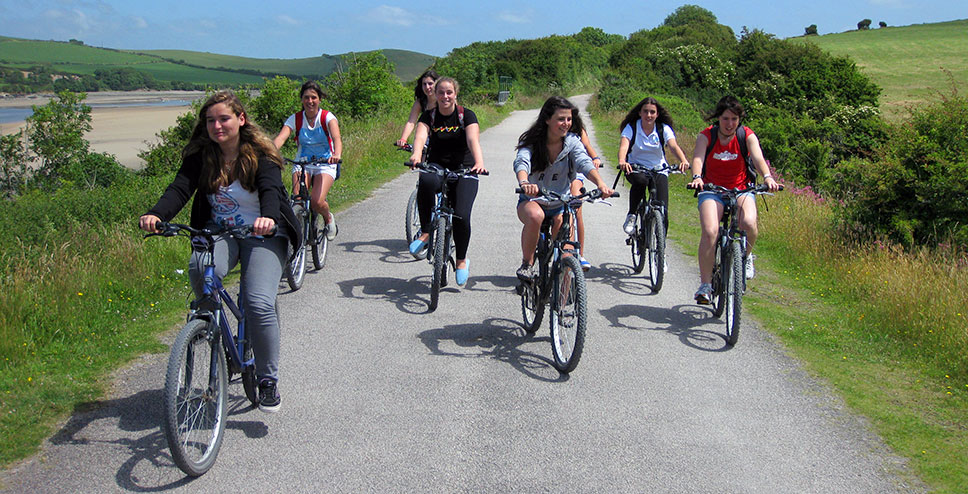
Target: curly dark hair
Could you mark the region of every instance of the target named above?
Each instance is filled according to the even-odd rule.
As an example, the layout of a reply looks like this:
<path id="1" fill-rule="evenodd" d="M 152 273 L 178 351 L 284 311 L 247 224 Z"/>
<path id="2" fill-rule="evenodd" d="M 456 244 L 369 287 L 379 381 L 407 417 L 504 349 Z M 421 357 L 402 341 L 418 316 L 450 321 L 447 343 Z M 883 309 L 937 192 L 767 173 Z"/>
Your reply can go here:
<path id="1" fill-rule="evenodd" d="M 634 125 L 636 121 L 640 118 L 639 113 L 644 105 L 650 104 L 655 106 L 658 114 L 655 123 L 657 132 L 662 132 L 662 125 L 667 125 L 674 130 L 675 127 L 674 122 L 669 112 L 654 98 L 650 97 L 646 97 L 634 106 L 625 117 L 619 127 L 620 134 L 627 125 Z"/>
<path id="2" fill-rule="evenodd" d="M 707 120 L 710 121 L 717 120 L 725 111 L 729 110 L 740 118 L 741 122 L 746 117 L 746 113 L 744 107 L 738 99 L 731 95 L 727 95 L 719 100 L 713 112 L 707 116 Z"/>
<path id="3" fill-rule="evenodd" d="M 547 121 L 560 109 L 571 109 L 573 122 L 570 132 L 574 132 L 577 126 L 579 134 L 583 126 L 579 114 L 578 108 L 565 98 L 558 96 L 552 96 L 546 100 L 541 109 L 537 119 L 530 128 L 520 135 L 516 149 L 530 148 L 532 157 L 531 162 L 531 172 L 541 172 L 550 165 L 550 157 L 547 150 L 548 128 Z"/>
<path id="4" fill-rule="evenodd" d="M 414 91 L 415 98 L 420 104 L 421 110 L 427 110 L 428 98 L 422 89 L 422 82 L 424 78 L 428 77 L 432 78 L 436 82 L 439 78 L 438 73 L 432 69 L 429 69 L 417 78 Z"/>

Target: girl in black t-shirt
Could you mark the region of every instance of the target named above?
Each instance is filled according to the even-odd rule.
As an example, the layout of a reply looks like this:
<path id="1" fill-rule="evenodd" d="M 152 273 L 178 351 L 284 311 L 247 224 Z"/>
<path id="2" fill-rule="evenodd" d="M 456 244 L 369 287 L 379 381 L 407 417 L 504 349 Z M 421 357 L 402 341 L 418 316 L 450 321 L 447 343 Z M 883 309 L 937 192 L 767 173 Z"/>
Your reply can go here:
<path id="1" fill-rule="evenodd" d="M 467 168 L 476 173 L 486 173 L 479 141 L 480 128 L 476 116 L 471 110 L 460 107 L 457 103 L 459 85 L 453 78 L 441 77 L 435 85 L 436 106 L 423 112 L 417 124 L 414 143 L 422 143 L 429 137 L 429 148 L 426 158 L 427 163 L 435 163 L 449 170 Z M 466 257 L 471 231 L 470 224 L 471 212 L 478 188 L 478 176 L 466 176 L 449 185 L 448 196 L 455 211 L 453 230 L 456 250 L 456 263 L 455 278 L 458 285 L 463 286 L 468 278 L 468 263 Z M 421 173 L 418 184 L 418 198 L 417 202 L 422 234 L 410 244 L 410 252 L 415 255 L 427 248 L 436 193 L 440 190 L 443 183 L 442 177 L 431 173 Z M 420 163 L 423 158 L 423 146 L 415 146 L 410 159 L 412 163 Z"/>

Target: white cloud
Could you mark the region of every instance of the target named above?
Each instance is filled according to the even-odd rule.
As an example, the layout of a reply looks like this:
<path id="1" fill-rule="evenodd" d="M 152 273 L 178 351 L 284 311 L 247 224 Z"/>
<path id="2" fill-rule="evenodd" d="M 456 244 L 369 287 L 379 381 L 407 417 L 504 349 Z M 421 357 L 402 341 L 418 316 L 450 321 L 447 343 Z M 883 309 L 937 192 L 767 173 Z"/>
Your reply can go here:
<path id="1" fill-rule="evenodd" d="M 528 14 L 513 13 L 505 11 L 498 15 L 498 19 L 505 22 L 515 24 L 528 24 L 532 22 Z"/>
<path id="2" fill-rule="evenodd" d="M 401 8 L 385 5 L 381 5 L 370 10 L 366 15 L 367 18 L 378 23 L 408 27 L 413 25 L 417 15 L 409 12 Z"/>
<path id="3" fill-rule="evenodd" d="M 133 26 L 140 29 L 143 29 L 148 27 L 148 23 L 147 22 L 144 18 L 135 16 L 131 18 Z"/>
<path id="4" fill-rule="evenodd" d="M 279 15 L 275 18 L 279 23 L 293 26 L 297 26 L 302 24 L 302 22 L 287 15 Z"/>

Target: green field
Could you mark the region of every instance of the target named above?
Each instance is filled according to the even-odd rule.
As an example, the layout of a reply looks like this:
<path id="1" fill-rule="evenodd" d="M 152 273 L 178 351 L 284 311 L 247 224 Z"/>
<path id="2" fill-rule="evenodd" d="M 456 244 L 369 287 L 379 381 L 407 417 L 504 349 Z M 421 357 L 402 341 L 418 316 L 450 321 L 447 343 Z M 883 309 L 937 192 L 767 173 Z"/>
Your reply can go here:
<path id="1" fill-rule="evenodd" d="M 189 51 L 169 50 L 125 51 L 54 41 L 42 41 L 0 37 L 0 66 L 24 69 L 40 65 L 49 66 L 53 71 L 80 74 L 93 74 L 97 69 L 130 68 L 149 73 L 156 79 L 164 81 L 180 81 L 205 84 L 260 84 L 264 78 L 260 75 L 240 73 L 236 70 L 256 71 L 268 75 L 281 74 L 298 77 L 325 75 L 333 72 L 342 55 L 322 55 L 318 57 L 294 59 L 260 59 Z M 384 54 L 396 66 L 396 74 L 403 82 L 414 79 L 435 61 L 433 56 L 402 50 L 384 50 Z"/>
<path id="2" fill-rule="evenodd" d="M 937 97 L 938 93 L 950 95 L 953 82 L 961 92 L 968 88 L 968 19 L 948 22 L 884 28 L 796 38 L 797 41 L 810 42 L 835 55 L 848 56 L 877 84 L 883 88 L 880 102 L 885 115 L 893 118 L 906 114 L 905 107 L 924 103 Z"/>

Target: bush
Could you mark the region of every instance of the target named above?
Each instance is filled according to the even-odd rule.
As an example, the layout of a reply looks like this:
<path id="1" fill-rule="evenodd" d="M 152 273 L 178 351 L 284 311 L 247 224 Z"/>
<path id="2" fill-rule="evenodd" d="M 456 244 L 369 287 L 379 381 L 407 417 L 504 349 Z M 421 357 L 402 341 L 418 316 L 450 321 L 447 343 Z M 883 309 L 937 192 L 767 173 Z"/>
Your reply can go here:
<path id="1" fill-rule="evenodd" d="M 872 22 L 870 19 L 864 19 L 857 23 L 857 26 L 858 30 L 867 30 L 869 29 Z"/>
<path id="2" fill-rule="evenodd" d="M 201 102 L 195 102 L 192 106 L 192 110 L 178 117 L 175 125 L 156 134 L 159 142 L 155 143 L 149 143 L 147 149 L 139 152 L 138 156 L 145 162 L 145 166 L 140 173 L 145 176 L 152 177 L 169 174 L 178 170 L 182 163 L 182 151 L 188 142 L 196 121 L 196 116 L 201 106 Z"/>
<path id="3" fill-rule="evenodd" d="M 254 115 L 256 123 L 269 135 L 274 136 L 291 114 L 301 110 L 301 102 L 299 91 L 301 83 L 282 76 L 278 76 L 266 81 L 258 97 L 252 101 L 251 106 L 246 108 Z"/>
<path id="4" fill-rule="evenodd" d="M 359 118 L 375 113 L 384 112 L 404 106 L 413 98 L 394 75 L 394 67 L 380 51 L 363 54 L 343 56 L 343 65 L 326 79 L 330 98 L 334 112 Z"/>
<path id="5" fill-rule="evenodd" d="M 888 26 L 886 22 L 884 21 L 880 21 L 879 23 L 879 27 L 882 28 L 886 28 Z"/>
<path id="6" fill-rule="evenodd" d="M 807 36 L 814 35 L 818 35 L 818 28 L 816 24 L 813 24 L 805 28 L 805 35 Z"/>

